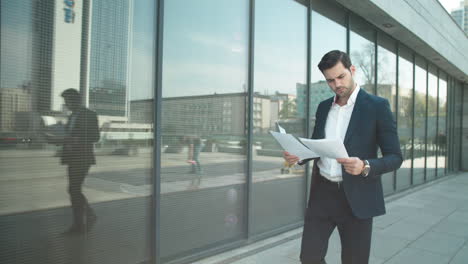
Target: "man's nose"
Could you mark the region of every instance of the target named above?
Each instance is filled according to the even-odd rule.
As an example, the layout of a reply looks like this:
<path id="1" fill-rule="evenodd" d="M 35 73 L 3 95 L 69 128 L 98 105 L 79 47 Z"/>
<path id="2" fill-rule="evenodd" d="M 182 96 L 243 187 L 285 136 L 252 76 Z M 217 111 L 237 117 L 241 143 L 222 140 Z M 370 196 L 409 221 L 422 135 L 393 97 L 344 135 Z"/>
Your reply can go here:
<path id="1" fill-rule="evenodd" d="M 335 79 L 334 81 L 335 87 L 339 87 L 342 86 L 342 80 L 338 79 Z"/>

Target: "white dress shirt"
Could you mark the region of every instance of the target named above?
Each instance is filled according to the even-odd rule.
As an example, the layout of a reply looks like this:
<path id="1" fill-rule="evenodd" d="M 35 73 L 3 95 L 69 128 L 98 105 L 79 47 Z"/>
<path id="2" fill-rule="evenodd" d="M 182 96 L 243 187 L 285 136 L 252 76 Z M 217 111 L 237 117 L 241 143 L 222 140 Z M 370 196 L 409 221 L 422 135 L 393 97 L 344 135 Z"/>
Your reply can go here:
<path id="1" fill-rule="evenodd" d="M 356 88 L 350 96 L 346 104 L 342 106 L 336 103 L 337 98 L 335 96 L 326 121 L 325 130 L 325 139 L 340 139 L 343 143 L 349 124 L 350 120 L 355 104 L 356 99 L 359 91 L 360 91 L 360 87 L 356 83 Z M 342 181 L 342 166 L 334 159 L 323 157 L 318 161 L 318 166 L 320 170 L 320 174 L 325 177 L 329 180 L 334 182 L 338 182 Z"/>

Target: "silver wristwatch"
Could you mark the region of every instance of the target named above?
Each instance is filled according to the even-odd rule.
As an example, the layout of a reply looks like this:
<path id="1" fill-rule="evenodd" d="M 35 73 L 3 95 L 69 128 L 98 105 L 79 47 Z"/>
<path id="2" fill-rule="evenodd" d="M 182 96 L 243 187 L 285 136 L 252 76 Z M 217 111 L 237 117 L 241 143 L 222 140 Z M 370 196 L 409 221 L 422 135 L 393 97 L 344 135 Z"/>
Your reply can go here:
<path id="1" fill-rule="evenodd" d="M 361 174 L 363 177 L 367 177 L 369 175 L 370 169 L 370 165 L 368 161 L 366 160 L 364 160 L 364 167 L 361 173 Z"/>

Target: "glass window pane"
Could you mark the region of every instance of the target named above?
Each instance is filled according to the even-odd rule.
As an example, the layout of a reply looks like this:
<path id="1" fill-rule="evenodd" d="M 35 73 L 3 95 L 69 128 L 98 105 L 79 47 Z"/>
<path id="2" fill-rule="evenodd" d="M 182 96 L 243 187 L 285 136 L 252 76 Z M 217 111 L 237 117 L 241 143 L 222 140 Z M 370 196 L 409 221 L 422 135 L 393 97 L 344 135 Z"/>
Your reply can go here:
<path id="1" fill-rule="evenodd" d="M 305 5 L 292 0 L 260 0 L 255 2 L 255 50 L 253 123 L 254 145 L 252 203 L 252 233 L 257 234 L 301 222 L 305 206 L 305 180 L 303 167 L 299 166 L 290 167 L 285 164 L 282 155 L 282 149 L 276 142 L 269 132 L 271 130 L 276 131 L 276 122 L 288 132 L 301 137 L 305 137 L 306 99 L 306 60 L 307 28 L 307 9 Z M 278 197 L 278 193 L 284 194 Z"/>
<path id="2" fill-rule="evenodd" d="M 426 115 L 427 105 L 426 100 L 427 80 L 426 63 L 424 59 L 418 56 L 417 56 L 415 66 L 415 97 L 414 99 L 415 103 L 414 110 L 415 112 L 414 129 L 413 173 L 413 184 L 419 184 L 424 182 L 426 155 Z"/>
<path id="3" fill-rule="evenodd" d="M 439 90 L 438 94 L 439 96 L 438 113 L 439 119 L 438 117 L 437 129 L 438 133 L 437 134 L 437 178 L 445 175 L 446 162 L 447 150 L 447 126 L 446 128 L 447 120 L 447 75 L 444 73 L 440 73 L 439 78 Z"/>
<path id="4" fill-rule="evenodd" d="M 437 82 L 437 68 L 431 64 L 429 67 L 428 88 L 428 101 L 427 108 L 428 106 L 427 129 L 427 153 L 426 176 L 428 180 L 434 179 L 436 176 L 436 160 L 437 146 L 436 142 L 437 138 L 437 99 L 438 95 Z"/>
<path id="5" fill-rule="evenodd" d="M 377 92 L 378 96 L 385 98 L 389 101 L 390 106 L 395 118 L 396 116 L 395 108 L 396 110 L 396 65 L 397 60 L 396 51 L 396 42 L 382 33 L 378 35 L 378 62 L 377 67 L 378 71 Z M 382 175 L 382 183 L 385 195 L 393 192 L 394 173 L 390 172 Z M 379 156 L 381 156 L 381 152 L 379 150 Z"/>
<path id="6" fill-rule="evenodd" d="M 311 46 L 312 53 L 311 74 L 311 85 L 310 108 L 311 126 L 313 127 L 315 120 L 315 113 L 320 102 L 333 96 L 334 94 L 325 81 L 323 75 L 317 66 L 323 56 L 328 52 L 332 50 L 337 50 L 346 51 L 346 39 L 345 12 L 337 8 L 333 10 L 333 15 L 330 15 L 330 11 L 325 9 L 318 3 L 312 5 L 313 10 L 311 16 L 312 23 L 311 36 L 312 41 Z"/>
<path id="7" fill-rule="evenodd" d="M 350 56 L 352 62 L 356 67 L 355 79 L 359 85 L 369 93 L 374 94 L 375 84 L 375 31 L 373 27 L 363 20 L 353 15 L 350 20 Z"/>
<path id="8" fill-rule="evenodd" d="M 404 189 L 410 186 L 411 182 L 412 156 L 412 137 L 413 115 L 413 56 L 410 50 L 400 45 L 399 51 L 398 70 L 399 79 L 398 86 L 399 99 L 398 97 L 398 132 L 400 140 L 400 145 L 404 161 L 403 162 L 400 168 L 397 172 L 397 189 L 400 190 Z"/>
<path id="9" fill-rule="evenodd" d="M 246 188 L 246 121 L 248 37 L 248 1 L 228 1 L 210 0 L 194 1 L 172 0 L 165 2 L 164 17 L 162 123 L 161 192 L 160 247 L 162 260 L 166 261 L 185 256 L 240 239 L 245 238 L 246 222 L 245 206 Z"/>
<path id="10" fill-rule="evenodd" d="M 0 127 L 1 139 L 8 138 L 7 145 L 2 139 L 0 148 L 0 170 L 2 171 L 0 217 L 2 232 L 0 263 L 91 263 L 130 263 L 151 262 L 150 238 L 151 234 L 152 166 L 152 141 L 153 121 L 151 112 L 144 112 L 130 107 L 135 100 L 153 100 L 153 77 L 155 1 L 146 0 L 138 1 L 114 0 L 88 1 L 25 1 L 5 0 L 1 2 L 0 110 L 1 116 Z"/>

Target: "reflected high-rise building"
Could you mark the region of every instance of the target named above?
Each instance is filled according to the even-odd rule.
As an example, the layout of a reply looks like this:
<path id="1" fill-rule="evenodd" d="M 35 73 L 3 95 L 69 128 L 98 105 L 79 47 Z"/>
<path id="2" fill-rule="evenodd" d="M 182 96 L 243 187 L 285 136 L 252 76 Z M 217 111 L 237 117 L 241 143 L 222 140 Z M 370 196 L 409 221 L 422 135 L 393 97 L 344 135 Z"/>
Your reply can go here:
<path id="1" fill-rule="evenodd" d="M 1 88 L 14 89 L 23 89 L 27 86 L 29 100 L 21 99 L 20 104 L 28 103 L 27 111 L 35 111 L 43 115 L 61 115 L 65 109 L 60 94 L 67 88 L 79 88 L 85 96 L 85 104 L 102 116 L 101 120 L 127 120 L 129 71 L 132 23 L 133 1 L 122 0 L 116 1 L 34 1 L 26 3 L 15 1 L 1 1 L 2 30 L 1 35 Z M 13 107 L 2 111 L 2 116 L 15 116 Z M 24 92 L 16 92 L 17 96 L 23 97 Z M 10 124 L 8 129 L 2 125 L 2 130 L 12 130 Z M 2 94 L 14 94 L 5 90 Z M 25 107 L 19 107 L 25 111 Z"/>
<path id="2" fill-rule="evenodd" d="M 467 35 L 468 33 L 468 0 L 462 0 L 464 1 L 460 1 L 460 5 L 458 8 L 454 9 L 450 12 L 452 17 L 459 26 L 464 30 Z"/>
<path id="3" fill-rule="evenodd" d="M 132 30 L 131 27 L 133 1 L 123 0 L 100 0 L 98 1 L 91 1 L 89 56 L 89 107 L 101 116 L 109 116 L 113 119 L 121 119 L 126 120 L 127 114 L 127 105 L 129 77 L 128 73 Z"/>

